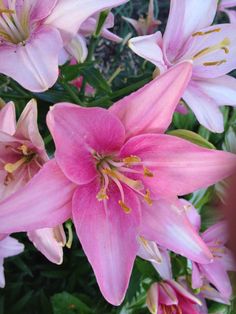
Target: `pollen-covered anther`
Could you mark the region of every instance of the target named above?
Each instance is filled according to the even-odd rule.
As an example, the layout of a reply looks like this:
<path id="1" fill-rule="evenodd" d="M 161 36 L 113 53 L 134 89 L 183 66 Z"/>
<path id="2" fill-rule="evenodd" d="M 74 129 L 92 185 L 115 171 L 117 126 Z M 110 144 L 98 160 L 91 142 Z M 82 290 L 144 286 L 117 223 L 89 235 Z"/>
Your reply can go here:
<path id="1" fill-rule="evenodd" d="M 204 62 L 203 65 L 206 66 L 218 66 L 227 62 L 224 58 L 223 60 L 208 62 Z"/>
<path id="2" fill-rule="evenodd" d="M 141 162 L 141 159 L 139 157 L 131 155 L 132 156 L 127 157 L 123 159 L 123 162 L 128 165 L 133 163 L 137 163 Z"/>
<path id="3" fill-rule="evenodd" d="M 101 188 L 101 189 L 96 196 L 96 197 L 98 200 L 99 201 L 108 200 L 109 198 L 107 194 L 106 193 L 105 189 L 103 188 Z"/>
<path id="4" fill-rule="evenodd" d="M 200 31 L 196 32 L 192 34 L 192 37 L 198 36 L 202 36 L 210 34 L 216 32 L 220 32 L 221 30 L 221 28 L 217 28 L 207 31 L 204 32 Z"/>
<path id="5" fill-rule="evenodd" d="M 121 207 L 126 214 L 128 214 L 132 211 L 131 210 L 123 201 L 119 200 L 119 202 L 118 202 Z"/>
<path id="6" fill-rule="evenodd" d="M 27 157 L 24 157 L 20 159 L 17 162 L 13 163 L 8 163 L 4 165 L 4 170 L 11 174 L 17 170 L 19 168 L 26 162 L 27 162 Z"/>
<path id="7" fill-rule="evenodd" d="M 150 196 L 150 189 L 149 191 L 147 188 L 146 193 L 144 197 L 145 202 L 146 201 L 148 205 L 152 206 L 153 203 Z"/>
<path id="8" fill-rule="evenodd" d="M 15 14 L 15 11 L 13 10 L 2 8 L 0 8 L 0 14 L 4 13 L 9 14 Z"/>
<path id="9" fill-rule="evenodd" d="M 30 155 L 31 153 L 29 149 L 26 145 L 22 144 L 24 145 L 19 146 L 18 149 L 18 150 L 22 151 L 23 155 L 26 156 Z"/>
<path id="10" fill-rule="evenodd" d="M 146 167 L 144 167 L 144 176 L 147 177 L 154 177 L 154 174 Z"/>

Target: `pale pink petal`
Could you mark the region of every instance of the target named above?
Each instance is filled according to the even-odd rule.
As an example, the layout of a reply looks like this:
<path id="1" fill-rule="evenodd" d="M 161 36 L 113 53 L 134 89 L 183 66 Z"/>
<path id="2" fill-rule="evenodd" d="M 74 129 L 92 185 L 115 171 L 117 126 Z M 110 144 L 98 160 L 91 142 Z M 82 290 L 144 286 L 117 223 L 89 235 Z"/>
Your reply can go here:
<path id="1" fill-rule="evenodd" d="M 168 284 L 172 286 L 172 288 L 174 288 L 178 293 L 178 294 L 182 295 L 185 299 L 187 299 L 193 303 L 195 303 L 201 305 L 201 304 L 200 300 L 193 295 L 189 292 L 181 285 L 177 282 L 173 280 L 167 280 Z"/>
<path id="2" fill-rule="evenodd" d="M 214 288 L 209 284 L 204 284 L 204 285 L 201 290 L 201 294 L 204 298 L 215 301 L 221 303 L 230 305 L 231 301 L 230 302 L 230 297 L 224 297 L 219 291 Z M 219 314 L 221 314 L 220 312 Z"/>
<path id="3" fill-rule="evenodd" d="M 85 0 L 81 1 L 75 0 L 58 0 L 56 5 L 52 13 L 46 20 L 44 23 L 52 25 L 57 28 L 62 32 L 64 39 L 72 38 L 78 31 L 82 23 L 86 21 L 89 17 L 95 14 L 100 11 L 121 5 L 127 2 L 129 0 Z"/>
<path id="4" fill-rule="evenodd" d="M 140 25 L 140 22 L 134 19 L 127 17 L 123 17 L 125 16 L 121 17 L 126 21 L 131 24 L 136 31 L 139 36 L 144 35 Z"/>
<path id="5" fill-rule="evenodd" d="M 37 21 L 41 20 L 45 18 L 50 14 L 57 2 L 57 0 L 39 0 L 41 1 L 36 0 L 35 2 L 34 0 L 34 4 L 31 12 L 30 19 L 36 21 L 37 19 Z"/>
<path id="6" fill-rule="evenodd" d="M 63 259 L 63 247 L 65 244 L 64 240 L 65 236 L 65 235 L 58 239 L 57 236 L 56 231 L 52 228 L 44 228 L 42 229 L 35 230 L 33 231 L 29 231 L 27 234 L 29 238 L 33 243 L 36 248 L 50 261 L 58 265 L 62 263 Z M 64 234 L 64 231 L 62 227 L 62 231 Z"/>
<path id="7" fill-rule="evenodd" d="M 135 37 L 129 40 L 129 46 L 136 54 L 145 59 L 151 62 L 155 65 L 157 66 L 157 67 L 162 74 L 167 68 L 163 59 L 162 46 L 162 38 L 161 31 L 160 33 L 159 31 L 154 34 L 150 35 Z"/>
<path id="8" fill-rule="evenodd" d="M 108 155 L 119 149 L 123 143 L 125 135 L 123 126 L 117 117 L 113 115 L 106 110 L 101 108 L 83 108 L 79 106 L 67 103 L 62 103 L 54 106 L 49 113 L 47 119 L 47 123 L 55 142 L 56 148 L 55 156 L 58 163 L 67 177 L 74 182 L 78 184 L 84 184 L 91 181 L 97 176 L 96 165 L 96 161 L 94 154 L 98 153 L 101 155 Z"/>
<path id="9" fill-rule="evenodd" d="M 124 145 L 120 153 L 121 159 L 133 155 L 138 156 L 149 169 L 153 172 L 154 176 L 150 178 L 142 176 L 138 177 L 145 183 L 143 184 L 151 189 L 151 196 L 155 197 L 162 196 L 185 195 L 201 188 L 205 188 L 229 176 L 233 173 L 236 160 L 236 155 L 227 152 L 204 148 L 177 137 L 163 134 L 150 134 L 146 135 L 140 135 L 132 138 Z"/>
<path id="10" fill-rule="evenodd" d="M 32 100 L 28 102 L 21 115 L 17 123 L 16 131 L 15 136 L 19 138 L 20 139 L 26 139 L 30 141 L 39 151 L 43 151 L 45 150 L 44 146 L 44 142 L 39 132 L 38 128 L 37 119 L 38 115 L 37 110 L 37 103 L 35 99 L 32 99 Z M 46 160 L 46 155 L 45 158 Z"/>
<path id="11" fill-rule="evenodd" d="M 179 60 L 186 60 L 193 59 L 193 78 L 213 78 L 221 76 L 226 74 L 232 70 L 236 68 L 236 61 L 234 57 L 236 53 L 236 39 L 234 35 L 236 29 L 236 25 L 228 23 L 229 24 L 222 24 L 214 25 L 210 27 L 202 29 L 198 29 L 197 35 L 192 35 L 189 39 L 185 46 L 185 49 L 183 50 Z"/>
<path id="12" fill-rule="evenodd" d="M 138 253 L 137 255 L 142 258 L 156 264 L 160 264 L 162 261 L 162 257 L 158 247 L 156 243 L 152 241 L 148 241 L 142 237 L 138 237 L 139 249 Z"/>
<path id="13" fill-rule="evenodd" d="M 25 45 L 17 45 L 19 46 L 8 45 L 2 46 L 0 52 L 0 72 L 12 78 L 25 88 L 34 92 L 41 92 L 46 90 L 52 86 L 56 81 L 59 73 L 58 66 L 59 53 L 62 47 L 62 41 L 58 31 L 48 26 L 42 26 L 37 32 L 33 34 L 31 38 L 27 41 Z"/>
<path id="14" fill-rule="evenodd" d="M 0 233 L 9 233 L 21 231 L 29 231 L 49 227 L 53 227 L 62 223 L 68 219 L 71 215 L 71 201 L 75 186 L 64 176 L 54 159 L 45 164 L 41 170 L 31 179 L 27 185 L 0 203 Z"/>
<path id="15" fill-rule="evenodd" d="M 126 130 L 126 136 L 129 137 L 139 134 L 146 133 L 162 133 L 167 129 L 172 120 L 172 116 L 187 85 L 191 76 L 192 65 L 188 62 L 184 62 L 174 67 L 159 77 L 149 83 L 142 88 L 117 102 L 109 109 L 113 114 L 117 115 L 122 122 Z"/>
<path id="16" fill-rule="evenodd" d="M 118 204 L 120 194 L 116 187 L 112 187 L 112 196 L 107 202 L 107 208 L 105 209 L 103 203 L 96 200 L 96 195 L 99 190 L 99 186 L 93 182 L 88 185 L 79 187 L 75 193 L 73 200 L 73 220 L 76 227 L 76 231 L 86 255 L 93 268 L 98 284 L 103 295 L 107 301 L 114 305 L 119 305 L 122 301 L 125 295 L 138 247 L 136 238 L 140 221 L 139 202 L 134 193 L 125 188 L 125 194 L 127 206 L 132 209 L 128 215 Z"/>
<path id="17" fill-rule="evenodd" d="M 236 78 L 233 77 L 228 75 L 226 75 L 219 77 L 210 79 L 196 80 L 193 81 L 196 87 L 207 97 L 213 101 L 219 106 L 227 105 L 230 106 L 236 106 Z"/>
<path id="18" fill-rule="evenodd" d="M 9 102 L 1 109 L 0 114 L 0 131 L 12 135 L 15 133 L 16 127 L 16 119 L 15 106 L 13 102 Z"/>
<path id="19" fill-rule="evenodd" d="M 165 282 L 159 284 L 159 297 L 160 303 L 168 306 L 175 305 L 179 304 L 178 303 L 178 299 L 177 295 L 175 291 L 170 285 Z"/>
<path id="20" fill-rule="evenodd" d="M 210 130 L 210 131 L 220 133 L 224 131 L 224 126 L 223 115 L 220 110 L 218 104 L 207 94 L 209 90 L 202 90 L 202 85 L 204 85 L 203 81 L 192 80 L 191 82 L 185 91 L 183 97 L 184 100 L 194 113 L 200 124 Z"/>
<path id="21" fill-rule="evenodd" d="M 219 8 L 228 8 L 236 6 L 236 0 L 221 0 L 220 3 Z"/>
<path id="22" fill-rule="evenodd" d="M 218 247 L 220 245 L 224 245 L 228 240 L 229 239 L 229 235 L 226 221 L 222 221 L 215 224 L 210 227 L 204 232 L 202 234 L 202 238 L 203 238 L 205 242 L 210 243 L 214 242 L 218 243 Z"/>
<path id="23" fill-rule="evenodd" d="M 183 206 L 183 210 L 184 209 L 188 219 L 189 219 L 190 223 L 194 226 L 195 230 L 199 232 L 201 225 L 201 217 L 196 208 L 188 201 L 184 199 L 179 199 L 180 204 Z"/>
<path id="24" fill-rule="evenodd" d="M 172 273 L 171 264 L 170 255 L 168 251 L 163 249 L 161 249 L 161 255 L 162 259 L 161 263 L 152 263 L 154 267 L 162 278 L 163 279 L 165 280 L 170 279 L 173 277 Z"/>
<path id="25" fill-rule="evenodd" d="M 0 243 L 0 258 L 5 258 L 9 257 L 14 256 L 23 252 L 24 250 L 24 245 L 22 244 L 17 240 L 9 236 L 8 236 L 1 240 Z"/>
<path id="26" fill-rule="evenodd" d="M 164 36 L 164 47 L 165 53 L 169 62 L 174 62 L 177 57 L 182 50 L 185 43 L 189 36 L 193 33 L 204 27 L 209 26 L 213 21 L 214 17 L 216 13 L 217 5 L 218 0 L 207 0 L 203 1 L 195 0 L 184 0 L 180 1 L 176 0 L 171 0 L 170 11 L 166 28 Z"/>
<path id="27" fill-rule="evenodd" d="M 193 260 L 202 263 L 209 263 L 213 257 L 208 248 L 191 225 L 184 212 L 174 204 L 166 200 L 160 200 L 153 202 L 152 207 L 143 203 L 142 206 L 142 226 L 141 235 L 150 240 L 156 242 L 160 245 L 166 248 Z"/>
<path id="28" fill-rule="evenodd" d="M 159 292 L 158 294 L 159 287 L 158 283 L 153 283 L 155 284 L 152 284 L 147 293 L 147 296 L 146 303 L 149 310 L 152 314 L 157 314 L 158 307 L 159 301 L 159 296 L 158 298 Z"/>
<path id="29" fill-rule="evenodd" d="M 220 263 L 217 261 L 213 261 L 215 262 L 210 264 L 204 265 L 199 265 L 200 269 L 203 274 L 218 290 L 224 297 L 229 298 L 231 298 L 230 297 L 232 293 L 232 289 L 230 281 L 227 273 Z"/>
<path id="30" fill-rule="evenodd" d="M 203 284 L 203 277 L 199 269 L 197 264 L 193 262 L 192 263 L 192 288 L 195 289 L 201 288 Z"/>
<path id="31" fill-rule="evenodd" d="M 83 35 L 77 34 L 72 39 L 65 47 L 66 51 L 73 57 L 75 58 L 78 63 L 82 63 L 86 60 L 88 53 L 87 45 L 86 40 Z"/>
<path id="32" fill-rule="evenodd" d="M 218 261 L 220 262 L 226 271 L 236 271 L 236 263 L 233 255 L 231 251 L 225 247 L 223 249 L 223 253 L 218 255 L 221 257 L 220 258 Z"/>
<path id="33" fill-rule="evenodd" d="M 106 29 L 103 29 L 101 33 L 101 36 L 106 39 L 117 43 L 121 43 L 123 39 L 117 35 Z"/>

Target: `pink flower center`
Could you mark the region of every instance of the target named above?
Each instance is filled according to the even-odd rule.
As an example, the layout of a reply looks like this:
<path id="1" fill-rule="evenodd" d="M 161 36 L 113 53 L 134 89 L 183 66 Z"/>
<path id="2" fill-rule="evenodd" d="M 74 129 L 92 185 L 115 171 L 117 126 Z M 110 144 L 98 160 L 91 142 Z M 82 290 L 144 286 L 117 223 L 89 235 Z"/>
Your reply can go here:
<path id="1" fill-rule="evenodd" d="M 4 184 L 7 185 L 13 180 L 14 180 L 14 173 L 18 170 L 23 168 L 21 167 L 24 167 L 29 165 L 31 161 L 34 161 L 36 165 L 40 168 L 41 168 L 41 164 L 39 163 L 37 159 L 38 155 L 30 149 L 25 145 L 22 145 L 17 148 L 11 147 L 13 146 L 8 145 L 7 147 L 6 145 L 6 149 L 10 149 L 12 153 L 16 154 L 18 158 L 16 162 L 12 163 L 9 163 L 2 161 L 4 170 L 7 172 L 6 178 L 5 179 Z M 28 175 L 30 180 L 32 176 L 30 172 L 30 168 L 28 167 Z"/>
<path id="2" fill-rule="evenodd" d="M 146 177 L 154 177 L 153 173 L 146 167 L 143 164 L 140 158 L 136 156 L 131 156 L 127 157 L 120 161 L 111 156 L 101 156 L 95 152 L 94 157 L 96 160 L 96 166 L 100 176 L 100 184 L 101 188 L 97 195 L 98 201 L 103 201 L 106 207 L 106 202 L 109 198 L 109 183 L 112 181 L 117 186 L 120 193 L 120 199 L 118 203 L 125 213 L 130 213 L 132 209 L 128 207 L 125 200 L 125 195 L 123 185 L 128 187 L 143 198 L 149 205 L 152 205 L 152 202 L 149 189 L 145 189 L 143 183 L 139 180 L 134 180 L 127 175 L 137 174 Z M 143 171 L 137 170 L 137 166 L 141 166 L 143 167 Z"/>
<path id="3" fill-rule="evenodd" d="M 2 0 L 0 0 L 0 38 L 1 42 L 7 42 L 11 43 L 16 44 L 22 43 L 24 45 L 26 40 L 29 36 L 30 32 L 30 22 L 29 24 L 30 9 L 31 9 L 29 1 L 24 1 L 24 3 L 21 7 L 16 4 L 17 0 L 8 0 L 8 5 L 6 8 Z"/>
<path id="4" fill-rule="evenodd" d="M 170 306 L 164 305 L 159 306 L 161 307 L 161 313 L 166 314 L 183 314 L 182 309 L 177 305 L 172 305 Z"/>

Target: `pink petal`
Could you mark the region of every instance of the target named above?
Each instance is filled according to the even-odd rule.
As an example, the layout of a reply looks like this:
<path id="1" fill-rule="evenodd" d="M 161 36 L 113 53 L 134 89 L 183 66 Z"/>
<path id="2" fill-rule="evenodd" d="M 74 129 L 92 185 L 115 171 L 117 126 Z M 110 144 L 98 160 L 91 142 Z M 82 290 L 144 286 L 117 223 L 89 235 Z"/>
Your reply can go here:
<path id="1" fill-rule="evenodd" d="M 199 265 L 201 271 L 204 275 L 219 291 L 225 298 L 229 298 L 232 294 L 232 289 L 230 281 L 227 273 L 224 268 L 218 261 L 213 261 L 215 262 L 210 264 L 204 265 Z"/>
<path id="2" fill-rule="evenodd" d="M 160 303 L 168 306 L 175 305 L 179 304 L 178 303 L 178 298 L 175 291 L 170 285 L 165 282 L 159 284 L 159 297 Z"/>
<path id="3" fill-rule="evenodd" d="M 180 204 L 182 205 L 188 218 L 190 222 L 197 232 L 199 232 L 201 225 L 201 217 L 197 210 L 191 203 L 184 199 L 179 199 Z"/>
<path id="4" fill-rule="evenodd" d="M 125 127 L 126 131 L 126 136 L 129 137 L 139 134 L 146 133 L 162 133 L 167 129 L 172 120 L 172 116 L 181 97 L 190 79 L 192 65 L 188 62 L 184 62 L 174 67 L 159 77 L 149 83 L 142 88 L 117 102 L 109 109 L 113 114 L 117 115 Z"/>
<path id="5" fill-rule="evenodd" d="M 55 142 L 56 148 L 55 155 L 58 163 L 67 177 L 74 182 L 78 184 L 84 184 L 93 180 L 97 174 L 95 159 L 93 155 L 98 152 L 101 155 L 107 155 L 112 154 L 121 147 L 124 141 L 124 129 L 120 121 L 114 116 L 106 110 L 101 108 L 83 108 L 79 106 L 67 103 L 62 103 L 54 106 L 49 113 L 47 119 L 47 123 Z"/>
<path id="6" fill-rule="evenodd" d="M 123 147 L 120 153 L 121 159 L 132 155 L 140 157 L 143 162 L 154 174 L 154 178 L 149 178 L 142 176 L 139 177 L 143 182 L 145 186 L 149 187 L 154 197 L 162 196 L 185 195 L 201 188 L 205 188 L 229 176 L 233 173 L 236 160 L 236 155 L 226 152 L 203 148 L 187 141 L 176 137 L 162 134 L 151 134 L 147 135 L 142 135 L 134 137 L 127 142 Z"/>
<path id="7" fill-rule="evenodd" d="M 1 47 L 0 54 L 1 63 L 0 64 L 0 72 L 12 78 L 25 88 L 34 92 L 41 92 L 46 90 L 56 82 L 58 75 L 58 61 L 59 53 L 62 47 L 62 43 L 60 35 L 57 30 L 47 26 L 48 27 L 42 26 L 37 32 L 33 34 L 31 39 L 24 45 L 13 46 L 7 45 Z"/>
<path id="8" fill-rule="evenodd" d="M 205 284 L 202 288 L 201 290 L 201 294 L 204 298 L 215 301 L 221 303 L 230 305 L 231 301 L 230 302 L 230 297 L 225 297 L 217 290 L 210 285 L 209 284 Z M 219 314 L 221 314 L 220 312 Z"/>
<path id="9" fill-rule="evenodd" d="M 138 256 L 144 259 L 156 264 L 160 264 L 162 261 L 162 257 L 158 247 L 156 243 L 152 241 L 148 241 L 145 239 L 141 237 L 138 237 L 139 247 Z"/>
<path id="10" fill-rule="evenodd" d="M 0 258 L 5 258 L 9 257 L 14 256 L 23 252 L 24 250 L 24 245 L 22 244 L 17 240 L 16 239 L 9 236 L 6 237 L 0 241 Z"/>
<path id="11" fill-rule="evenodd" d="M 228 10 L 224 9 L 226 10 L 222 10 L 228 15 L 230 22 L 231 23 L 235 24 L 236 22 L 236 11 L 234 10 Z M 235 5 L 236 7 L 236 4 Z"/>
<path id="12" fill-rule="evenodd" d="M 161 249 L 162 262 L 160 263 L 152 263 L 152 264 L 162 278 L 163 279 L 165 280 L 170 279 L 173 277 L 172 273 L 171 264 L 170 255 L 168 251 L 163 249 Z"/>
<path id="13" fill-rule="evenodd" d="M 150 240 L 156 242 L 163 247 L 173 251 L 178 254 L 180 254 L 192 260 L 202 263 L 208 263 L 212 260 L 212 255 L 205 244 L 191 225 L 184 212 L 174 204 L 169 201 L 161 199 L 153 203 L 152 207 L 143 203 L 142 206 L 142 226 L 141 235 Z"/>
<path id="14" fill-rule="evenodd" d="M 193 33 L 204 27 L 209 26 L 213 21 L 214 17 L 216 13 L 217 5 L 217 0 L 208 0 L 204 1 L 194 0 L 184 0 L 180 1 L 176 0 L 171 0 L 171 4 L 170 11 L 166 28 L 164 36 L 164 50 L 168 60 L 173 63 L 177 57 L 182 50 L 185 43 L 189 36 Z"/>
<path id="15" fill-rule="evenodd" d="M 137 235 L 137 230 L 140 222 L 139 203 L 134 193 L 125 188 L 126 204 L 132 209 L 129 214 L 125 213 L 118 204 L 120 195 L 116 188 L 113 189 L 112 196 L 107 202 L 107 209 L 104 208 L 103 202 L 99 202 L 96 198 L 99 189 L 98 185 L 93 182 L 88 185 L 79 187 L 75 193 L 73 200 L 73 220 L 76 227 L 76 231 L 86 255 L 93 268 L 100 289 L 107 301 L 114 305 L 119 305 L 122 301 L 125 295 L 138 247 L 136 239 Z"/>
<path id="16" fill-rule="evenodd" d="M 154 34 L 150 35 L 135 37 L 129 40 L 129 46 L 136 54 L 152 63 L 157 66 L 161 73 L 163 73 L 167 68 L 163 59 L 162 46 L 162 38 L 161 31 L 160 33 L 159 31 Z"/>
<path id="17" fill-rule="evenodd" d="M 203 285 L 203 277 L 200 270 L 199 269 L 197 264 L 193 262 L 192 263 L 192 288 L 195 289 L 201 288 Z"/>
<path id="18" fill-rule="evenodd" d="M 140 36 L 144 35 L 139 21 L 131 18 L 122 16 L 123 19 L 127 22 L 131 24 L 139 36 Z"/>
<path id="19" fill-rule="evenodd" d="M 202 238 L 203 238 L 205 242 L 209 243 L 216 242 L 218 243 L 218 246 L 223 245 L 228 241 L 229 237 L 226 221 L 222 221 L 215 224 L 210 227 L 204 232 L 202 234 Z M 220 243 L 217 242 L 221 241 L 220 242 Z"/>
<path id="20" fill-rule="evenodd" d="M 147 297 L 146 302 L 148 308 L 151 314 L 157 314 L 159 301 L 159 284 L 157 283 L 153 283 L 149 289 L 147 293 Z"/>
<path id="21" fill-rule="evenodd" d="M 39 132 L 38 127 L 37 120 L 38 116 L 37 109 L 37 104 L 34 98 L 32 100 L 28 102 L 21 115 L 17 123 L 17 126 L 15 136 L 21 139 L 26 139 L 30 141 L 39 151 L 45 151 L 44 142 Z M 46 159 L 46 152 L 45 154 L 45 161 Z"/>
<path id="22" fill-rule="evenodd" d="M 200 124 L 213 132 L 220 133 L 224 131 L 224 126 L 223 115 L 220 110 L 216 102 L 208 94 L 208 90 L 202 90 L 202 85 L 204 85 L 203 81 L 192 80 L 185 92 L 183 96 L 184 100 L 194 113 Z"/>
<path id="23" fill-rule="evenodd" d="M 225 7 L 223 8 L 228 8 L 236 6 L 236 0 L 221 0 L 220 3 L 220 8 Z"/>
<path id="24" fill-rule="evenodd" d="M 74 0 L 58 0 L 56 5 L 52 13 L 46 20 L 45 23 L 52 25 L 57 28 L 62 32 L 63 37 L 67 39 L 73 37 L 78 31 L 82 23 L 88 19 L 91 16 L 100 11 L 121 5 L 127 2 L 129 0 L 95 0 L 97 1 L 91 0 L 82 1 Z"/>
<path id="25" fill-rule="evenodd" d="M 39 1 L 34 1 L 34 4 L 31 12 L 30 19 L 36 21 L 42 20 L 43 19 L 47 17 L 51 12 L 55 6 L 57 2 L 57 0 L 41 0 Z"/>
<path id="26" fill-rule="evenodd" d="M 56 234 L 53 228 L 42 228 L 44 229 L 40 229 L 33 231 L 29 231 L 27 234 L 29 238 L 33 243 L 36 248 L 51 262 L 60 265 L 63 261 L 63 247 L 65 243 L 56 238 Z"/>
<path id="27" fill-rule="evenodd" d="M 0 114 L 0 131 L 12 135 L 15 133 L 16 127 L 16 119 L 15 106 L 13 102 L 9 102 L 1 109 Z"/>
<path id="28" fill-rule="evenodd" d="M 53 227 L 62 223 L 68 219 L 71 215 L 71 201 L 75 186 L 65 177 L 56 163 L 54 159 L 45 164 L 41 170 L 31 179 L 27 185 L 0 203 L 0 233 L 9 233 L 21 231 L 29 231 L 49 227 Z"/>
<path id="29" fill-rule="evenodd" d="M 213 78 L 221 76 L 227 73 L 236 68 L 236 61 L 234 57 L 236 53 L 236 39 L 234 35 L 236 28 L 236 24 L 222 24 L 214 25 L 210 27 L 202 29 L 198 29 L 198 33 L 208 33 L 203 35 L 194 35 L 190 37 L 183 52 L 180 60 L 184 60 L 193 59 L 193 78 Z M 216 63 L 214 66 L 214 61 Z"/>
<path id="30" fill-rule="evenodd" d="M 65 47 L 66 51 L 73 57 L 75 58 L 78 63 L 81 63 L 85 61 L 87 57 L 88 53 L 87 45 L 85 37 L 79 34 L 76 34 L 72 39 Z"/>
<path id="31" fill-rule="evenodd" d="M 173 288 L 177 291 L 176 292 L 193 303 L 201 305 L 201 303 L 198 298 L 197 298 L 186 290 L 184 287 L 177 282 L 173 280 L 167 280 L 168 284 Z M 184 311 L 183 313 L 185 313 Z"/>

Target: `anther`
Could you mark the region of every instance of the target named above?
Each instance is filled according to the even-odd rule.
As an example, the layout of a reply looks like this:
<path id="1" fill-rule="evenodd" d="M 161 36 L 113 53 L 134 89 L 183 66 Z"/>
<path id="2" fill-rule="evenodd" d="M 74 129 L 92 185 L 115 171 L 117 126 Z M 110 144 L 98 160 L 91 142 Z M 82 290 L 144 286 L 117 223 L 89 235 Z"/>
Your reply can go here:
<path id="1" fill-rule="evenodd" d="M 144 167 L 144 176 L 149 177 L 154 177 L 154 175 L 148 168 Z"/>
<path id="2" fill-rule="evenodd" d="M 131 155 L 131 156 L 124 158 L 123 161 L 124 163 L 128 164 L 141 162 L 141 159 L 139 157 Z"/>
<path id="3" fill-rule="evenodd" d="M 120 202 L 118 202 L 121 207 L 126 214 L 128 214 L 132 211 L 131 210 L 125 203 L 120 200 L 118 201 Z"/>
<path id="4" fill-rule="evenodd" d="M 203 65 L 206 66 L 216 66 L 214 65 L 218 66 L 227 62 L 225 59 L 222 60 L 210 62 L 204 62 Z"/>
<path id="5" fill-rule="evenodd" d="M 152 204 L 153 204 L 151 199 L 150 196 L 150 189 L 149 191 L 147 188 L 146 193 L 144 197 L 145 202 L 146 201 L 148 205 L 152 206 Z"/>
<path id="6" fill-rule="evenodd" d="M 15 171 L 27 161 L 27 159 L 28 158 L 24 157 L 22 158 L 15 163 L 9 163 L 5 164 L 4 169 L 6 171 L 11 174 Z"/>
<path id="7" fill-rule="evenodd" d="M 216 32 L 220 32 L 221 30 L 221 28 L 216 28 L 205 32 L 201 32 L 200 30 L 200 32 L 196 32 L 192 34 L 192 37 L 198 36 L 202 36 L 210 34 Z"/>

